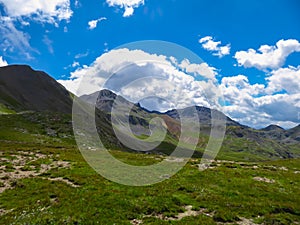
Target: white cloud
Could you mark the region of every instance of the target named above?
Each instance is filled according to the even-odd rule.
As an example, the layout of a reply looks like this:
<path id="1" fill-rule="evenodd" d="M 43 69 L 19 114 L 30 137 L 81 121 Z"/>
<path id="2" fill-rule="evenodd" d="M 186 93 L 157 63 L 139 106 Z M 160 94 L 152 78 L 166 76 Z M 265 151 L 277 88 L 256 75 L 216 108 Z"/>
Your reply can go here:
<path id="1" fill-rule="evenodd" d="M 107 4 L 111 7 L 115 7 L 124 8 L 124 10 L 123 17 L 127 17 L 132 16 L 134 12 L 134 8 L 136 8 L 140 6 L 140 5 L 144 5 L 144 0 L 106 0 Z"/>
<path id="2" fill-rule="evenodd" d="M 83 58 L 88 56 L 89 55 L 89 51 L 87 51 L 83 53 L 79 53 L 75 55 L 75 59 Z"/>
<path id="3" fill-rule="evenodd" d="M 117 93 L 134 102 L 138 101 L 145 96 L 156 96 L 161 99 L 153 101 L 154 99 L 142 101 L 142 105 L 148 108 L 164 111 L 173 108 L 181 108 L 193 105 L 201 105 L 209 107 L 216 106 L 215 102 L 217 96 L 219 96 L 216 92 L 216 82 L 217 70 L 204 63 L 197 64 L 185 59 L 178 61 L 175 57 L 152 54 L 139 50 L 130 50 L 125 48 L 110 51 L 97 58 L 90 66 L 84 66 L 72 72 L 69 80 L 59 80 L 60 83 L 77 95 L 90 94 L 104 87 L 113 90 Z M 219 87 L 223 93 L 225 104 L 222 109 L 223 112 L 239 122 L 246 125 L 258 128 L 264 127 L 270 124 L 276 124 L 288 128 L 295 126 L 300 123 L 298 115 L 300 111 L 300 66 L 296 67 L 291 67 L 277 69 L 268 73 L 263 83 L 251 83 L 246 75 L 240 75 L 222 78 L 221 83 Z"/>
<path id="4" fill-rule="evenodd" d="M 42 22 L 55 23 L 62 20 L 69 20 L 73 13 L 70 7 L 70 0 L 13 0 L 0 0 L 0 3 L 3 3 L 5 7 L 5 11 L 8 16 L 12 18 L 30 17 L 30 19 Z"/>
<path id="5" fill-rule="evenodd" d="M 7 61 L 2 58 L 4 57 L 0 56 L 0 67 L 3 67 L 8 65 Z"/>
<path id="6" fill-rule="evenodd" d="M 241 75 L 230 77 L 224 77 L 221 82 L 221 88 L 227 104 L 223 107 L 223 111 L 229 116 L 243 124 L 257 128 L 261 128 L 271 124 L 276 124 L 288 128 L 295 126 L 300 123 L 298 112 L 300 112 L 300 101 L 299 68 L 289 67 L 291 68 L 283 68 L 272 72 L 271 76 L 266 78 L 266 85 L 260 84 L 251 84 L 246 76 Z M 279 91 L 285 91 L 288 93 L 278 94 Z"/>
<path id="7" fill-rule="evenodd" d="M 101 17 L 101 18 L 94 20 L 92 20 L 88 22 L 89 28 L 91 30 L 95 29 L 96 28 L 98 23 L 104 20 L 108 20 L 107 19 L 106 17 Z"/>
<path id="8" fill-rule="evenodd" d="M 47 47 L 49 52 L 49 53 L 54 54 L 54 50 L 52 45 L 53 43 L 53 41 L 49 39 L 50 38 L 46 35 L 44 35 L 43 40 L 43 41 Z"/>
<path id="9" fill-rule="evenodd" d="M 23 32 L 18 30 L 15 26 L 12 19 L 10 17 L 6 17 L 2 16 L 4 17 L 0 17 L 0 45 L 1 49 L 8 54 L 12 52 L 16 52 L 20 55 L 25 56 L 26 59 L 32 59 L 32 57 L 30 53 L 35 52 L 37 53 L 37 51 L 31 47 L 29 42 L 31 37 L 27 34 Z"/>
<path id="10" fill-rule="evenodd" d="M 276 46 L 262 45 L 257 51 L 253 49 L 249 49 L 246 51 L 240 51 L 236 52 L 235 57 L 237 61 L 240 66 L 244 66 L 246 68 L 254 67 L 260 70 L 271 69 L 277 69 L 284 65 L 285 61 L 288 56 L 294 52 L 300 52 L 300 43 L 296 40 L 290 39 L 288 40 L 281 40 L 276 43 Z"/>
<path id="11" fill-rule="evenodd" d="M 76 67 L 80 66 L 80 63 L 76 61 L 74 61 L 71 66 L 74 68 L 75 67 Z"/>
<path id="12" fill-rule="evenodd" d="M 2 14 L 3 16 L 0 15 L 0 47 L 8 54 L 15 52 L 27 59 L 32 59 L 32 53 L 38 53 L 38 51 L 32 48 L 30 44 L 30 35 L 16 28 L 15 24 L 19 23 L 23 26 L 28 26 L 33 21 L 40 23 L 49 23 L 58 26 L 58 22 L 62 20 L 69 20 L 73 13 L 70 7 L 70 0 L 4 0 L 0 0 L 0 4 L 4 6 Z M 49 42 L 45 38 L 44 40 L 49 47 Z M 49 51 L 51 52 L 52 50 L 50 46 Z"/>
<path id="13" fill-rule="evenodd" d="M 262 45 L 257 51 L 250 49 L 247 51 L 236 52 L 235 56 L 240 66 L 249 67 L 253 67 L 267 72 L 264 84 L 251 84 L 246 76 L 240 75 L 232 77 L 223 77 L 221 86 L 227 103 L 223 110 L 238 121 L 247 125 L 260 128 L 273 123 L 288 128 L 296 125 L 300 123 L 300 119 L 298 115 L 300 111 L 300 66 L 297 67 L 289 66 L 285 68 L 281 68 L 284 64 L 288 56 L 294 52 L 300 52 L 300 43 L 297 40 L 291 39 L 287 40 L 281 40 L 276 43 L 276 46 Z"/>
<path id="14" fill-rule="evenodd" d="M 272 93 L 284 91 L 288 93 L 289 94 L 293 94 L 300 93 L 300 66 L 296 67 L 291 67 L 291 66 L 287 68 L 281 68 L 277 70 L 271 72 L 271 76 L 266 78 L 268 82 L 268 86 L 265 92 Z"/>
<path id="15" fill-rule="evenodd" d="M 155 96 L 166 100 L 162 105 L 154 101 L 149 105 L 144 106 L 158 110 L 165 110 L 173 108 L 181 108 L 193 105 L 216 106 L 215 102 L 217 94 L 215 90 L 214 76 L 204 77 L 206 79 L 197 79 L 190 73 L 182 71 L 170 61 L 169 57 L 162 55 L 150 54 L 141 50 L 130 50 L 125 48 L 123 49 L 113 50 L 97 58 L 92 65 L 80 68 L 73 72 L 68 80 L 60 80 L 58 81 L 69 90 L 78 95 L 89 94 L 93 93 L 104 87 L 113 90 L 135 103 L 146 96 Z M 201 64 L 188 64 L 196 67 L 194 68 L 201 68 Z M 198 74 L 197 78 L 202 77 Z"/>
<path id="16" fill-rule="evenodd" d="M 193 74 L 202 76 L 209 79 L 213 79 L 214 80 L 216 75 L 217 75 L 216 69 L 214 67 L 210 67 L 207 63 L 196 64 L 190 63 L 188 59 L 184 59 L 178 66 L 186 72 L 189 73 L 193 73 Z M 175 60 L 171 58 L 170 60 Z M 174 64 L 174 61 L 173 62 Z"/>
<path id="17" fill-rule="evenodd" d="M 230 44 L 224 45 L 226 46 L 221 46 L 221 41 L 214 41 L 212 37 L 211 36 L 207 36 L 200 39 L 199 42 L 205 50 L 212 52 L 213 52 L 213 55 L 220 57 L 231 54 L 230 53 L 230 48 L 231 50 Z"/>
<path id="18" fill-rule="evenodd" d="M 247 77 L 243 75 L 236 75 L 238 76 L 228 77 L 224 77 L 221 82 L 220 86 L 223 91 L 224 98 L 232 105 L 238 105 L 247 106 L 252 104 L 252 101 L 253 97 L 258 95 L 264 92 L 264 90 L 265 86 L 261 84 L 257 84 L 251 85 Z"/>
<path id="19" fill-rule="evenodd" d="M 125 7 L 125 11 L 124 12 L 123 17 L 128 17 L 133 15 L 134 11 L 133 7 Z"/>
<path id="20" fill-rule="evenodd" d="M 81 6 L 81 2 L 79 0 L 75 0 L 74 5 L 76 8 L 82 7 Z"/>
<path id="21" fill-rule="evenodd" d="M 65 70 L 72 68 L 78 68 L 80 65 L 80 63 L 76 61 L 73 61 L 73 63 L 68 65 L 69 66 L 65 66 L 64 69 Z M 65 75 L 61 77 L 67 77 Z"/>

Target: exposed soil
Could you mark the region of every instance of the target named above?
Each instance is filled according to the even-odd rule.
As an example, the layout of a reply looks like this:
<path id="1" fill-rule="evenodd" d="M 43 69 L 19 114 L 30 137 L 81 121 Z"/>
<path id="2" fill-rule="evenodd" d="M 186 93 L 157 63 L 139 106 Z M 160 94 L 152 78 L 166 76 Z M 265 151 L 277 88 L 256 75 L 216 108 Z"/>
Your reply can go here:
<path id="1" fill-rule="evenodd" d="M 71 166 L 70 162 L 55 160 L 50 160 L 50 164 L 41 164 L 37 163 L 37 160 L 50 158 L 49 159 L 53 158 L 53 155 L 47 155 L 39 153 L 20 151 L 19 150 L 18 154 L 12 154 L 8 156 L 0 155 L 0 160 L 1 164 L 0 169 L 0 194 L 7 189 L 13 188 L 14 184 L 16 180 L 31 177 L 35 177 L 40 175 L 52 169 L 57 168 L 68 168 Z M 46 178 L 50 180 L 62 181 L 73 187 L 77 187 L 79 186 L 72 183 L 72 182 L 66 179 L 60 178 Z M 1 210 L 0 214 L 3 213 Z"/>
<path id="2" fill-rule="evenodd" d="M 266 178 L 264 177 L 253 177 L 253 180 L 267 183 L 275 183 L 275 180 Z"/>

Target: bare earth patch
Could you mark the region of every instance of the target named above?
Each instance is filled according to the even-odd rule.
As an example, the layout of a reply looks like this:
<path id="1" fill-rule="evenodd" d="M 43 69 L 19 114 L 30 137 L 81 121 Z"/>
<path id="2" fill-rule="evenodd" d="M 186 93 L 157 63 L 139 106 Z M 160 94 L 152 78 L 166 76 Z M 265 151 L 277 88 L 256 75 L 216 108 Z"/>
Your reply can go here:
<path id="1" fill-rule="evenodd" d="M 152 215 L 147 215 L 143 216 L 143 218 L 152 217 L 159 218 L 157 219 L 168 221 L 178 221 L 186 217 L 195 216 L 199 216 L 197 215 L 203 214 L 207 216 L 212 217 L 213 215 L 206 213 L 207 209 L 203 208 L 198 211 L 192 210 L 193 206 L 189 205 L 184 207 L 186 211 L 178 214 L 173 217 L 167 217 L 162 214 Z M 143 221 L 138 219 L 135 219 L 131 221 L 131 224 L 135 225 L 139 225 L 143 224 Z"/>
<path id="2" fill-rule="evenodd" d="M 1 184 L 0 189 L 0 194 L 7 189 L 11 189 L 15 180 L 31 177 L 35 177 L 44 173 L 54 168 L 68 168 L 71 166 L 69 162 L 63 161 L 49 161 L 52 163 L 46 164 L 37 164 L 39 163 L 34 164 L 37 160 L 50 158 L 51 159 L 53 155 L 48 156 L 44 154 L 32 152 L 19 151 L 18 154 L 13 154 L 8 156 L 0 155 L 0 160 L 1 164 L 0 169 L 0 180 Z M 73 187 L 79 187 L 68 180 L 61 178 L 50 178 L 54 180 L 62 181 Z M 28 165 L 29 163 L 33 163 L 33 165 Z M 4 213 L 1 210 L 0 213 Z"/>
<path id="3" fill-rule="evenodd" d="M 220 225 L 260 225 L 255 223 L 254 223 L 252 219 L 249 219 L 241 217 L 240 219 L 239 217 L 240 221 L 237 221 L 233 223 L 229 222 L 231 223 L 222 223 L 220 222 L 216 224 Z"/>
<path id="4" fill-rule="evenodd" d="M 135 225 L 139 225 L 143 224 L 143 221 L 142 220 L 134 219 L 131 221 L 131 224 Z"/>
<path id="5" fill-rule="evenodd" d="M 197 164 L 199 170 L 202 171 L 206 169 L 212 169 L 225 165 L 228 167 L 232 166 L 231 168 L 239 167 L 240 168 L 254 169 L 255 170 L 262 168 L 263 169 L 274 171 L 289 171 L 289 169 L 283 166 L 282 167 L 278 167 L 271 165 L 259 165 L 255 163 L 247 162 L 243 162 L 224 160 L 206 160 L 206 162 L 205 163 Z M 198 160 L 193 160 L 193 162 L 197 161 Z"/>
<path id="6" fill-rule="evenodd" d="M 213 217 L 214 213 L 208 213 L 207 210 L 208 209 L 202 208 L 199 210 L 198 211 L 192 210 L 193 206 L 192 205 L 188 205 L 184 207 L 186 211 L 178 214 L 173 217 L 167 217 L 162 214 L 152 215 L 147 215 L 143 216 L 143 218 L 152 217 L 158 218 L 158 219 L 166 221 L 177 221 L 181 220 L 186 217 L 195 216 L 193 217 L 200 215 L 205 215 L 209 217 Z M 259 225 L 255 223 L 254 223 L 252 219 L 246 219 L 248 218 L 239 217 L 240 220 L 233 223 L 229 222 L 227 223 L 217 222 L 218 225 L 231 225 L 235 224 L 242 225 Z M 133 219 L 131 222 L 132 225 L 141 225 L 143 224 L 143 220 L 141 219 Z"/>
<path id="7" fill-rule="evenodd" d="M 71 186 L 77 188 L 75 187 L 80 187 L 80 186 L 73 183 L 67 179 L 65 179 L 61 177 L 56 177 L 58 178 L 47 178 L 48 180 L 55 181 L 60 181 L 65 183 Z"/>
<path id="8" fill-rule="evenodd" d="M 5 210 L 0 208 L 0 216 L 2 216 L 14 210 L 10 209 L 12 210 Z"/>
<path id="9" fill-rule="evenodd" d="M 275 180 L 266 178 L 264 177 L 253 177 L 253 180 L 262 182 L 271 183 L 275 183 Z"/>
<path id="10" fill-rule="evenodd" d="M 180 220 L 186 217 L 193 216 L 197 216 L 201 214 L 204 214 L 210 216 L 212 215 L 205 213 L 206 209 L 201 209 L 198 211 L 191 210 L 193 206 L 189 205 L 184 207 L 186 211 L 178 214 L 173 217 L 165 217 L 161 214 L 154 216 L 159 219 L 169 221 Z"/>
<path id="11" fill-rule="evenodd" d="M 196 211 L 192 210 L 192 207 L 194 206 L 189 205 L 187 206 L 185 206 L 186 211 L 182 213 L 180 213 L 173 218 L 174 217 L 168 218 L 166 219 L 169 220 L 180 220 L 184 218 L 185 217 L 193 216 L 197 216 L 201 214 L 204 214 L 210 216 L 210 214 L 205 213 L 206 209 L 203 209 L 205 208 L 198 210 L 200 211 Z"/>

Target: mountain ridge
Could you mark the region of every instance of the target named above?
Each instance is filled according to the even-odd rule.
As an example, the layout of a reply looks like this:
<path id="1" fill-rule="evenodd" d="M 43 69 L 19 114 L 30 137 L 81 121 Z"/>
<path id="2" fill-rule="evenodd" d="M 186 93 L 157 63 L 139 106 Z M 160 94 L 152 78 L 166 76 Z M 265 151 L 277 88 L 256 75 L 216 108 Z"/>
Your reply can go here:
<path id="1" fill-rule="evenodd" d="M 227 148 L 229 152 L 237 150 L 240 151 L 249 151 L 253 153 L 260 152 L 271 157 L 287 158 L 291 158 L 295 157 L 299 154 L 298 147 L 293 147 L 292 145 L 296 145 L 300 144 L 298 139 L 300 135 L 296 132 L 300 131 L 300 126 L 293 129 L 285 130 L 274 125 L 270 125 L 267 130 L 259 130 L 242 125 L 226 116 L 222 113 L 217 111 L 213 113 L 218 113 L 226 119 L 227 128 L 226 129 L 226 135 L 224 141 L 223 148 Z M 131 112 L 134 113 L 129 116 L 129 120 L 125 118 L 127 116 L 121 117 L 123 122 L 129 121 L 130 125 L 133 130 L 134 126 L 139 125 L 147 128 L 148 124 L 147 119 L 154 117 L 160 117 L 167 122 L 168 129 L 171 135 L 177 139 L 180 137 L 180 120 L 178 117 L 178 112 L 175 110 L 171 110 L 164 113 L 149 113 L 137 104 L 132 103 L 120 96 L 121 103 L 126 104 L 120 108 L 118 112 L 122 112 L 122 107 L 127 108 L 132 108 Z M 208 108 L 196 106 L 196 109 L 198 113 L 200 124 L 200 131 L 201 131 L 199 147 L 204 149 L 211 134 L 211 110 Z M 112 107 L 116 98 L 120 97 L 111 91 L 106 89 L 99 92 L 96 102 L 96 108 L 101 111 L 101 108 L 107 114 L 106 118 L 109 120 Z M 184 109 L 183 108 L 181 113 L 185 114 L 184 117 L 189 116 L 192 107 L 188 107 Z M 244 146 L 247 146 L 246 150 L 238 149 L 242 147 L 231 143 L 237 143 L 242 142 Z M 294 151 L 288 149 L 291 145 Z M 98 95 L 94 94 L 94 98 Z"/>

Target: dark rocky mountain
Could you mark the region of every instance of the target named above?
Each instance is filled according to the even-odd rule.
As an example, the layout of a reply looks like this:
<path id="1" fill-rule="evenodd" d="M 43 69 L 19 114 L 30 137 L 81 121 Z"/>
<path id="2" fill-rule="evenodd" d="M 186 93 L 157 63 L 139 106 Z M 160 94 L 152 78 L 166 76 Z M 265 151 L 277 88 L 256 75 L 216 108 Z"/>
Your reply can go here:
<path id="1" fill-rule="evenodd" d="M 54 79 L 44 72 L 40 71 L 34 71 L 31 67 L 23 65 L 8 65 L 10 66 L 0 67 L 0 103 L 3 109 L 4 108 L 18 112 L 27 110 L 38 111 L 51 111 L 56 112 L 71 113 L 72 105 L 72 98 L 70 93 L 60 84 Z"/>
<path id="2" fill-rule="evenodd" d="M 284 132 L 285 130 L 285 129 L 277 125 L 272 124 L 260 130 L 265 131 L 279 131 L 280 133 L 280 131 Z"/>

